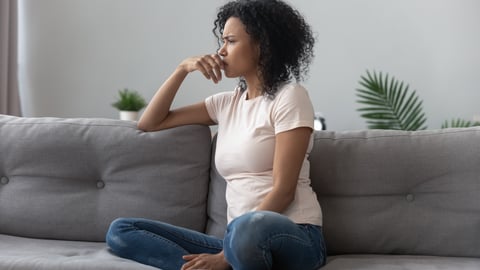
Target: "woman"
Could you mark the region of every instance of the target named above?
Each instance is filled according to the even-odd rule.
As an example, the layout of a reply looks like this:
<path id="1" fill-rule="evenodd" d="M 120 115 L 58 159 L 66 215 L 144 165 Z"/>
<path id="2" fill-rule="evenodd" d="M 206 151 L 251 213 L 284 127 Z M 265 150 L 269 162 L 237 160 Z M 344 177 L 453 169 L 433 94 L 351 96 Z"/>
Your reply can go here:
<path id="1" fill-rule="evenodd" d="M 141 219 L 118 219 L 112 223 L 107 236 L 107 242 L 113 252 L 121 256 L 167 270 L 220 269 L 250 270 L 263 269 L 317 269 L 325 263 L 325 247 L 321 227 L 322 218 L 320 206 L 310 185 L 308 155 L 313 144 L 312 133 L 314 113 L 311 102 L 305 89 L 291 80 L 301 80 L 313 56 L 314 39 L 310 29 L 298 12 L 283 2 L 274 0 L 241 0 L 228 3 L 221 7 L 215 21 L 214 31 L 220 46 L 217 54 L 189 58 L 183 61 L 157 92 L 148 106 L 138 124 L 139 130 L 152 131 L 190 124 L 218 125 L 216 164 L 218 171 L 227 181 L 228 225 L 224 240 L 157 221 Z M 222 79 L 222 71 L 227 78 L 240 78 L 238 86 L 233 92 L 218 93 L 199 103 L 174 110 L 169 110 L 177 91 L 188 74 L 198 70 L 208 79 L 216 83 Z"/>

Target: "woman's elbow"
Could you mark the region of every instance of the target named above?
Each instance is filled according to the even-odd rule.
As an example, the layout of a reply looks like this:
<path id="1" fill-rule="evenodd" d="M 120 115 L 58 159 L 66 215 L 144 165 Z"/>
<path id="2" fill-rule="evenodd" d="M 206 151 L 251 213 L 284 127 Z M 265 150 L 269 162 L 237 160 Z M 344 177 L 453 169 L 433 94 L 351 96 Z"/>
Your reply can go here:
<path id="1" fill-rule="evenodd" d="M 138 121 L 137 124 L 137 129 L 138 129 L 145 132 L 148 131 L 148 127 L 141 121 Z"/>
<path id="2" fill-rule="evenodd" d="M 140 131 L 148 132 L 155 131 L 155 128 L 144 121 L 140 120 L 137 123 L 137 129 L 142 130 Z"/>

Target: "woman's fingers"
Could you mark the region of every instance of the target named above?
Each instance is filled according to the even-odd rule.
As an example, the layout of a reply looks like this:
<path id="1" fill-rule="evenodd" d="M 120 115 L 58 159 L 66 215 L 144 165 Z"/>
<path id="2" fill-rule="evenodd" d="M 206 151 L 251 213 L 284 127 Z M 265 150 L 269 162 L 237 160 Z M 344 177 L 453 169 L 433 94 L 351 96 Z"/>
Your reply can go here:
<path id="1" fill-rule="evenodd" d="M 213 54 L 211 55 L 205 55 L 200 57 L 196 59 L 195 64 L 196 69 L 200 71 L 207 79 L 211 79 L 214 83 L 218 83 L 222 78 L 221 70 L 223 69 L 224 65 L 224 64 L 220 56 L 216 55 L 217 54 Z"/>
<path id="2" fill-rule="evenodd" d="M 215 63 L 214 67 L 217 78 L 219 78 L 220 81 L 222 77 L 221 70 L 224 69 L 224 63 L 221 57 L 217 54 L 212 54 L 211 56 L 213 59 Z"/>
<path id="3" fill-rule="evenodd" d="M 196 268 L 203 265 L 202 261 L 200 261 L 197 259 L 201 257 L 201 254 L 190 254 L 192 255 L 187 255 L 183 256 L 183 260 L 188 261 L 182 266 L 181 270 L 185 270 L 198 269 Z"/>
<path id="4" fill-rule="evenodd" d="M 184 255 L 182 258 L 187 261 L 189 261 L 199 256 L 199 254 L 187 254 L 189 255 Z"/>

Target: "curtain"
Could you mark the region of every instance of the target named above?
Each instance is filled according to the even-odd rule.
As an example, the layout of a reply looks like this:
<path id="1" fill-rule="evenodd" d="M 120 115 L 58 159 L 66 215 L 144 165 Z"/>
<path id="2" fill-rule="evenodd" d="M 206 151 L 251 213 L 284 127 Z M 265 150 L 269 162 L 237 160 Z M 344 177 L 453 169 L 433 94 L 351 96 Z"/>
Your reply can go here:
<path id="1" fill-rule="evenodd" d="M 17 42 L 18 38 L 17 29 L 17 18 L 18 0 L 0 0 L 0 114 L 6 114 L 20 116 L 21 112 L 20 101 L 18 88 L 18 74 L 17 51 Z"/>

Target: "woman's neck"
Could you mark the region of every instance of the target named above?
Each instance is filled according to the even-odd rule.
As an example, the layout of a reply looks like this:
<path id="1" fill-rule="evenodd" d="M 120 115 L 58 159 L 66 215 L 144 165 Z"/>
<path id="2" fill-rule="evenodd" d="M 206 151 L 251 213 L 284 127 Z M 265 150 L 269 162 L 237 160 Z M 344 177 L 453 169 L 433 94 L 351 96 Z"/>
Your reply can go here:
<path id="1" fill-rule="evenodd" d="M 245 78 L 246 82 L 247 90 L 246 88 L 247 94 L 247 99 L 253 99 L 264 94 L 263 93 L 262 85 L 259 79 L 256 76 L 249 79 L 247 78 Z"/>

